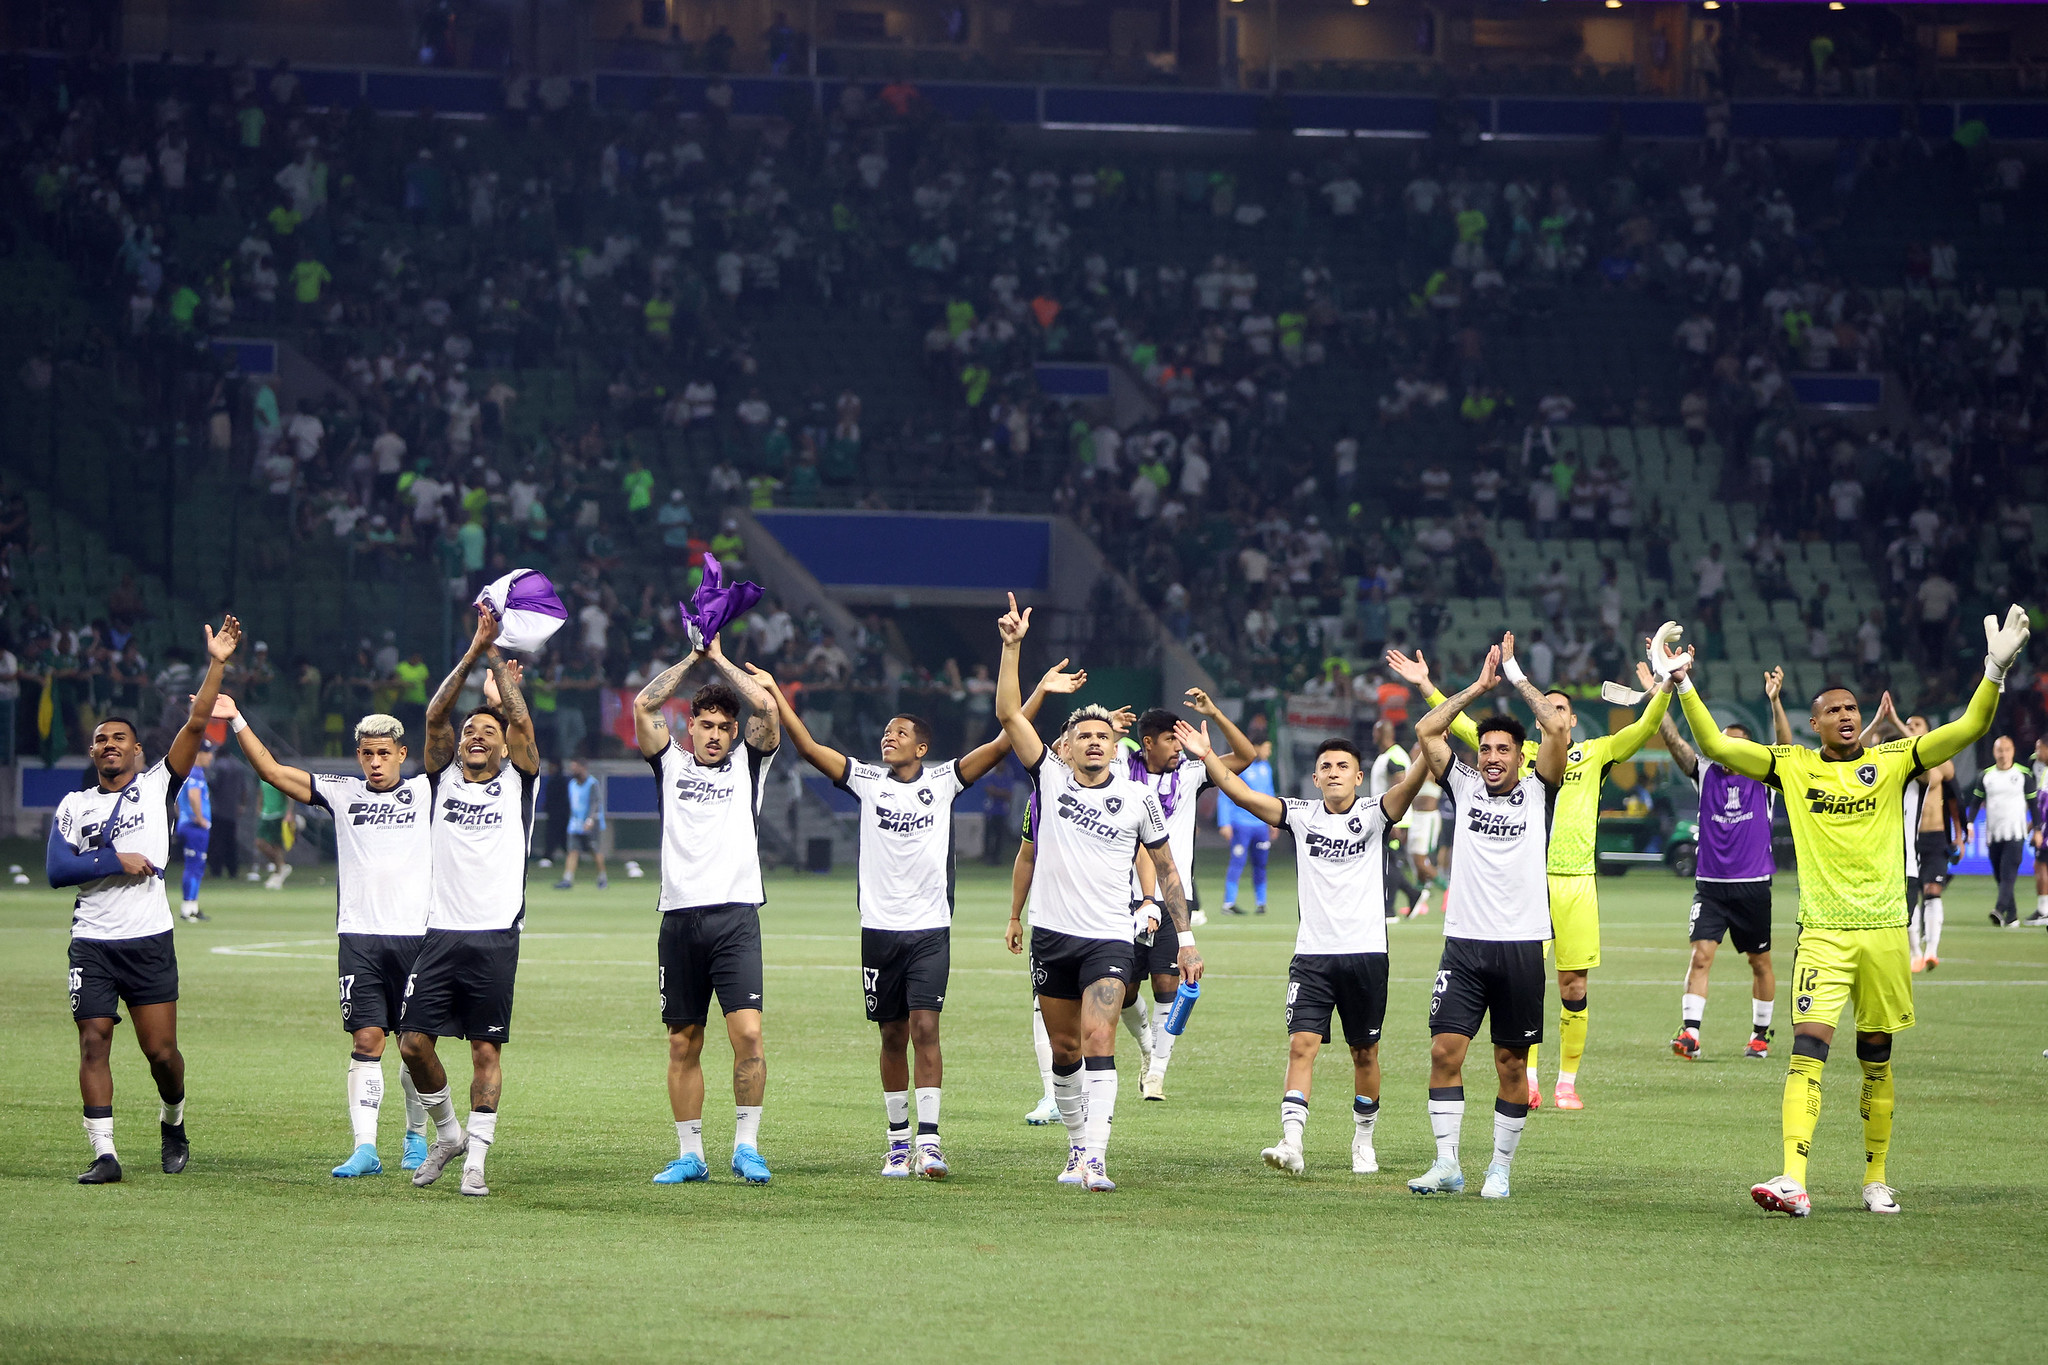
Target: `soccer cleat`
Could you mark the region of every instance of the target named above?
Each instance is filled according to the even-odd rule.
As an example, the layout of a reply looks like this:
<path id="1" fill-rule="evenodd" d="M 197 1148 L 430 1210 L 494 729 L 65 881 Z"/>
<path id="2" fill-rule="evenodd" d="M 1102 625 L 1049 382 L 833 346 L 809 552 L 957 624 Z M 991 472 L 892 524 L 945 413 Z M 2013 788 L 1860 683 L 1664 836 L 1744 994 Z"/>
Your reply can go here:
<path id="1" fill-rule="evenodd" d="M 708 1181 L 708 1166 L 701 1154 L 694 1153 L 671 1161 L 653 1177 L 652 1184 L 676 1184 Z"/>
<path id="2" fill-rule="evenodd" d="M 1461 1171 L 1454 1163 L 1439 1157 L 1424 1174 L 1407 1182 L 1410 1190 L 1415 1193 L 1424 1195 L 1442 1193 L 1462 1193 L 1465 1181 Z"/>
<path id="3" fill-rule="evenodd" d="M 425 1160 L 429 1146 L 429 1140 L 424 1133 L 408 1131 L 405 1135 L 403 1154 L 399 1169 L 407 1171 L 416 1170 Z"/>
<path id="4" fill-rule="evenodd" d="M 1255 906 L 1254 915 L 1264 916 L 1267 912 L 1267 907 L 1263 904 L 1259 904 Z"/>
<path id="5" fill-rule="evenodd" d="M 458 1192 L 463 1196 L 478 1197 L 488 1196 L 489 1192 L 482 1169 L 464 1168 Z"/>
<path id="6" fill-rule="evenodd" d="M 608 875 L 600 873 L 596 883 L 597 889 L 601 890 L 608 889 Z"/>
<path id="7" fill-rule="evenodd" d="M 1057 1178 L 1057 1183 L 1068 1185 L 1080 1185 L 1085 1183 L 1085 1149 L 1078 1145 L 1070 1145 L 1069 1157 L 1063 1171 Z"/>
<path id="8" fill-rule="evenodd" d="M 413 1174 L 412 1180 L 415 1187 L 424 1188 L 431 1185 L 440 1178 L 448 1162 L 466 1154 L 470 1140 L 467 1131 L 460 1131 L 456 1140 L 451 1142 L 437 1138 L 432 1142 L 426 1155 Z"/>
<path id="9" fill-rule="evenodd" d="M 908 1178 L 912 1175 L 911 1160 L 911 1144 L 907 1141 L 891 1141 L 886 1153 L 881 1175 L 886 1178 Z"/>
<path id="10" fill-rule="evenodd" d="M 748 1184 L 768 1184 L 772 1175 L 756 1148 L 750 1145 L 738 1145 L 734 1150 L 731 1163 L 732 1172 Z"/>
<path id="11" fill-rule="evenodd" d="M 1207 924 L 1207 917 L 1205 912 L 1198 908 L 1190 910 L 1190 927 L 1201 927 Z"/>
<path id="12" fill-rule="evenodd" d="M 926 1179 L 943 1180 L 950 1174 L 950 1168 L 937 1144 L 921 1144 L 917 1150 L 915 1170 L 918 1176 Z"/>
<path id="13" fill-rule="evenodd" d="M 1378 1173 L 1379 1169 L 1375 1148 L 1369 1136 L 1362 1132 L 1355 1132 L 1352 1147 L 1352 1172 L 1358 1174 Z"/>
<path id="14" fill-rule="evenodd" d="M 1163 1087 L 1163 1075 L 1148 1070 L 1140 1079 L 1140 1092 L 1142 1100 L 1151 1101 L 1162 1101 L 1166 1098 Z"/>
<path id="15" fill-rule="evenodd" d="M 569 890 L 573 888 L 573 883 L 565 877 L 553 883 L 552 889 L 558 890 Z"/>
<path id="16" fill-rule="evenodd" d="M 1988 918 L 1992 927 L 1997 928 L 2002 928 L 2007 926 L 2007 921 L 1995 910 L 1988 912 Z"/>
<path id="17" fill-rule="evenodd" d="M 1242 916 L 1246 913 L 1234 903 L 1226 903 L 1223 907 L 1224 913 L 1234 916 Z"/>
<path id="18" fill-rule="evenodd" d="M 1768 1040 L 1773 1034 L 1767 1034 L 1763 1036 L 1752 1036 L 1745 1046 L 1743 1054 L 1746 1058 L 1761 1059 L 1767 1059 L 1769 1054 Z"/>
<path id="19" fill-rule="evenodd" d="M 1025 1116 L 1025 1123 L 1034 1126 L 1044 1126 L 1052 1123 L 1060 1118 L 1056 1102 L 1053 1096 L 1045 1095 L 1039 1104 Z"/>
<path id="20" fill-rule="evenodd" d="M 1794 1218 L 1802 1218 L 1811 1215 L 1810 1196 L 1799 1183 L 1788 1176 L 1781 1175 L 1752 1187 L 1751 1196 L 1758 1205 L 1768 1211 L 1784 1213 Z"/>
<path id="21" fill-rule="evenodd" d="M 1577 1093 L 1574 1085 L 1559 1082 L 1554 1086 L 1553 1099 L 1556 1109 L 1572 1111 L 1581 1110 L 1585 1107 Z"/>
<path id="22" fill-rule="evenodd" d="M 1870 1182 L 1863 1186 L 1862 1195 L 1865 1208 L 1869 1212 L 1883 1214 L 1898 1214 L 1901 1210 L 1892 1188 L 1882 1182 Z"/>
<path id="23" fill-rule="evenodd" d="M 374 1144 L 364 1143 L 355 1148 L 349 1159 L 331 1170 L 330 1175 L 339 1178 L 352 1178 L 380 1174 L 382 1170 L 381 1162 Z"/>
<path id="24" fill-rule="evenodd" d="M 1117 1188 L 1115 1184 L 1107 1175 L 1103 1159 L 1099 1157 L 1087 1159 L 1084 1169 L 1084 1185 L 1089 1192 L 1114 1192 Z"/>
<path id="25" fill-rule="evenodd" d="M 181 912 L 181 919 L 186 923 L 207 922 L 212 918 L 202 911 L 196 909 L 188 914 Z"/>
<path id="26" fill-rule="evenodd" d="M 189 1159 L 190 1149 L 183 1123 L 173 1125 L 160 1122 L 161 1144 L 161 1169 L 166 1174 L 179 1174 L 185 1169 Z"/>
<path id="27" fill-rule="evenodd" d="M 1488 1167 L 1481 1192 L 1481 1197 L 1491 1199 L 1505 1199 L 1510 1197 L 1510 1177 L 1509 1166 L 1495 1164 Z"/>
<path id="28" fill-rule="evenodd" d="M 1304 1162 L 1300 1148 L 1283 1139 L 1278 1145 L 1263 1150 L 1261 1155 L 1266 1165 L 1276 1170 L 1295 1175 L 1303 1174 Z"/>
<path id="29" fill-rule="evenodd" d="M 1671 1045 L 1674 1054 L 1685 1060 L 1697 1060 L 1701 1052 L 1700 1040 L 1696 1028 L 1682 1027 L 1672 1040 Z"/>
<path id="30" fill-rule="evenodd" d="M 1531 1077 L 1528 1099 L 1528 1105 L 1532 1112 L 1542 1108 L 1542 1094 L 1539 1086 L 1534 1077 Z"/>
<path id="31" fill-rule="evenodd" d="M 2020 927 L 2048 927 L 2048 913 L 2037 909 L 2032 916 L 2018 922 Z"/>
<path id="32" fill-rule="evenodd" d="M 1910 970 L 1912 974 L 1919 974 L 1924 971 L 1925 963 L 1925 958 L 1918 956 L 1913 956 L 1910 961 Z"/>
<path id="33" fill-rule="evenodd" d="M 97 1156 L 87 1170 L 77 1177 L 77 1183 L 84 1185 L 93 1185 L 119 1183 L 123 1178 L 122 1169 L 116 1157 L 111 1153 Z"/>
<path id="34" fill-rule="evenodd" d="M 1932 971 L 1937 968 L 1939 964 L 1939 959 L 1930 953 L 1924 960 L 1924 967 L 1926 971 Z"/>

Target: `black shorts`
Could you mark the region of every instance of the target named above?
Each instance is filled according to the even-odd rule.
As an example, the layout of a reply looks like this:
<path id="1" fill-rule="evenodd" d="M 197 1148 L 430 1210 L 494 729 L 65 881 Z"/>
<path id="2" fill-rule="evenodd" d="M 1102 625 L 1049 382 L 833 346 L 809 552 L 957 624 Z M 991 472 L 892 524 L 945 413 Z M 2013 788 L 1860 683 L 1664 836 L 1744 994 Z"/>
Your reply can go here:
<path id="1" fill-rule="evenodd" d="M 1930 884 L 1946 886 L 1951 879 L 1951 845 L 1946 831 L 1918 831 L 1916 841 L 1920 871 L 1919 881 L 1923 886 Z"/>
<path id="2" fill-rule="evenodd" d="M 590 833 L 573 833 L 568 836 L 568 848 L 573 851 L 594 856 L 598 853 L 597 835 Z"/>
<path id="3" fill-rule="evenodd" d="M 866 1014 L 870 1022 L 883 1023 L 906 1019 L 911 1011 L 941 1012 L 950 972 L 950 928 L 898 931 L 863 927 L 861 931 L 862 983 Z"/>
<path id="4" fill-rule="evenodd" d="M 387 1034 L 397 1031 L 408 978 L 412 973 L 424 940 L 422 936 L 397 936 L 342 933 L 338 937 L 338 984 L 342 1028 L 348 1032 L 370 1027 L 382 1028 Z"/>
<path id="5" fill-rule="evenodd" d="M 1482 1016 L 1490 1016 L 1492 1042 L 1498 1047 L 1525 1048 L 1542 1042 L 1546 982 L 1542 940 L 1494 941 L 1446 938 L 1432 995 L 1429 1022 L 1430 1034 L 1458 1034 L 1472 1039 L 1477 1036 Z"/>
<path id="6" fill-rule="evenodd" d="M 1132 946 L 1137 971 L 1140 976 L 1178 975 L 1178 935 L 1163 907 L 1159 909 L 1159 924 L 1148 944 L 1142 938 L 1134 937 Z M 1132 909 L 1134 917 L 1138 909 L 1134 903 Z"/>
<path id="7" fill-rule="evenodd" d="M 1288 1033 L 1316 1033 L 1326 1044 L 1330 1039 L 1333 1010 L 1342 1019 L 1345 1042 L 1352 1047 L 1366 1047 L 1380 1042 L 1387 1001 L 1389 955 L 1382 952 L 1335 955 L 1295 955 L 1290 962 L 1285 1016 Z"/>
<path id="8" fill-rule="evenodd" d="M 405 986 L 399 1018 L 400 1030 L 438 1037 L 455 1037 L 501 1044 L 508 1041 L 520 944 L 520 929 L 456 931 L 430 928 L 425 934 Z"/>
<path id="9" fill-rule="evenodd" d="M 107 1017 L 120 1023 L 119 1005 L 124 999 L 130 1009 L 175 1001 L 179 998 L 179 978 L 172 930 L 153 935 L 119 940 L 71 939 L 69 950 L 68 989 L 74 1021 Z"/>
<path id="10" fill-rule="evenodd" d="M 1128 987 L 1137 969 L 1133 947 L 1129 941 L 1086 938 L 1034 926 L 1030 944 L 1030 969 L 1035 993 L 1043 997 L 1080 1001 L 1086 988 L 1099 980 L 1112 979 Z"/>
<path id="11" fill-rule="evenodd" d="M 663 1023 L 675 1027 L 705 1025 L 710 1003 L 715 993 L 722 1013 L 763 1009 L 762 944 L 757 905 L 728 904 L 663 913 L 658 942 L 658 986 Z"/>
<path id="12" fill-rule="evenodd" d="M 1689 934 L 1690 940 L 1720 942 L 1725 934 L 1733 947 L 1744 955 L 1769 952 L 1772 926 L 1772 895 L 1770 882 L 1696 882 Z"/>

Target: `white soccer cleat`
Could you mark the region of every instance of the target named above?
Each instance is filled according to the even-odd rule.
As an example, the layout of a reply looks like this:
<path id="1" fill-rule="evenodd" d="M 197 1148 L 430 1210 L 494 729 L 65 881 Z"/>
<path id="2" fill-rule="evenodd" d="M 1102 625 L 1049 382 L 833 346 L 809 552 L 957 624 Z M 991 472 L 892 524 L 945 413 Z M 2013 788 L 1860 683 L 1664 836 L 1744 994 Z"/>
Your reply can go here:
<path id="1" fill-rule="evenodd" d="M 1768 1211 L 1784 1213 L 1793 1218 L 1810 1217 L 1811 1210 L 1810 1197 L 1801 1184 L 1787 1176 L 1781 1175 L 1752 1187 L 1751 1196 L 1758 1205 Z"/>
<path id="2" fill-rule="evenodd" d="M 1865 1185 L 1862 1190 L 1863 1203 L 1868 1212 L 1883 1214 L 1896 1214 L 1902 1211 L 1892 1188 L 1882 1182 L 1872 1182 Z"/>
<path id="3" fill-rule="evenodd" d="M 950 1168 L 937 1144 L 924 1144 L 919 1147 L 916 1155 L 915 1166 L 916 1175 L 924 1179 L 943 1180 L 950 1174 Z"/>
<path id="4" fill-rule="evenodd" d="M 459 1132 L 456 1140 L 452 1143 L 438 1138 L 430 1145 L 427 1155 L 413 1175 L 412 1180 L 415 1187 L 425 1188 L 439 1179 L 449 1162 L 466 1154 L 470 1140 L 467 1130 Z"/>
<path id="5" fill-rule="evenodd" d="M 1087 1160 L 1084 1167 L 1084 1185 L 1089 1192 L 1114 1192 L 1117 1188 L 1114 1182 L 1107 1176 L 1103 1157 L 1094 1157 Z"/>
<path id="6" fill-rule="evenodd" d="M 459 1189 L 459 1193 L 464 1196 L 479 1197 L 487 1196 L 489 1191 L 484 1178 L 484 1174 L 480 1169 L 465 1168 Z"/>
<path id="7" fill-rule="evenodd" d="M 1071 1145 L 1068 1160 L 1063 1171 L 1057 1178 L 1057 1182 L 1066 1185 L 1081 1185 L 1085 1183 L 1085 1149 L 1078 1145 Z"/>
<path id="8" fill-rule="evenodd" d="M 1207 924 L 1207 917 L 1204 911 L 1198 908 L 1190 911 L 1189 918 L 1191 927 L 1201 927 Z"/>
<path id="9" fill-rule="evenodd" d="M 1283 1139 L 1278 1145 L 1264 1149 L 1261 1155 L 1266 1165 L 1287 1174 L 1298 1175 L 1303 1173 L 1305 1165 L 1301 1149 Z"/>
<path id="10" fill-rule="evenodd" d="M 1508 1166 L 1495 1164 L 1488 1167 L 1481 1192 L 1481 1197 L 1491 1199 L 1505 1199 L 1510 1197 L 1510 1175 Z"/>
<path id="11" fill-rule="evenodd" d="M 1034 1126 L 1046 1126 L 1056 1121 L 1061 1117 L 1054 1097 L 1048 1094 L 1042 1098 L 1039 1104 L 1025 1116 L 1025 1123 Z"/>
<path id="12" fill-rule="evenodd" d="M 1371 1174 L 1379 1171 L 1375 1148 L 1369 1136 L 1361 1132 L 1355 1132 L 1352 1147 L 1352 1172 L 1358 1174 Z"/>
<path id="13" fill-rule="evenodd" d="M 1422 1176 L 1410 1180 L 1407 1187 L 1416 1194 L 1462 1193 L 1465 1183 L 1461 1169 L 1454 1163 L 1440 1156 Z"/>
<path id="14" fill-rule="evenodd" d="M 888 1149 L 880 1175 L 886 1178 L 908 1178 L 911 1174 L 911 1148 L 908 1142 L 892 1141 Z"/>
<path id="15" fill-rule="evenodd" d="M 1163 1086 L 1163 1075 L 1149 1071 L 1140 1078 L 1140 1095 L 1143 1100 L 1152 1101 L 1162 1101 L 1166 1098 Z"/>

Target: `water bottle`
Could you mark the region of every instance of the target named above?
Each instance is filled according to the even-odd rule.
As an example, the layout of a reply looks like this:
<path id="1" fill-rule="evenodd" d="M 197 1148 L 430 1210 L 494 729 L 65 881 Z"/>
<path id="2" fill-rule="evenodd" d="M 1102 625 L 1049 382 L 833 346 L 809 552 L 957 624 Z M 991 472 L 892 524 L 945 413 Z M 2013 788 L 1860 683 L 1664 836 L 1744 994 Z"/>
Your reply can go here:
<path id="1" fill-rule="evenodd" d="M 1184 981 L 1178 987 L 1165 1024 L 1166 1032 L 1176 1037 L 1182 1034 L 1200 994 L 1200 983 Z"/>

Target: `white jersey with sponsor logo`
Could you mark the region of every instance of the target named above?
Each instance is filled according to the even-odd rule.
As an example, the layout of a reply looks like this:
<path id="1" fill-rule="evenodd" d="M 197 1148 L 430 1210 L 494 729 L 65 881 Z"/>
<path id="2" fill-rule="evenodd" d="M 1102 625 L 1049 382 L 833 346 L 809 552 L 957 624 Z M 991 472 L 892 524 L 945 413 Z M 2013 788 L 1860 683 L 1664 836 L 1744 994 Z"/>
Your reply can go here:
<path id="1" fill-rule="evenodd" d="M 1153 792 L 1159 801 L 1166 823 L 1169 849 L 1184 889 L 1192 902 L 1194 844 L 1196 835 L 1198 798 L 1202 790 L 1209 785 L 1205 764 L 1185 754 L 1176 765 L 1164 773 L 1151 773 L 1139 753 L 1130 757 L 1120 755 L 1116 770 Z M 1137 900 L 1142 893 L 1134 868 L 1130 881 L 1132 901 Z"/>
<path id="2" fill-rule="evenodd" d="M 1300 916 L 1295 952 L 1304 955 L 1338 955 L 1388 952 L 1383 881 L 1386 820 L 1380 801 L 1357 795 L 1346 812 L 1331 812 L 1321 800 L 1285 799 L 1282 825 L 1295 839 L 1298 899 Z"/>
<path id="3" fill-rule="evenodd" d="M 861 927 L 881 930 L 914 931 L 948 927 L 952 918 L 954 894 L 953 803 L 966 784 L 959 779 L 956 761 L 923 767 L 917 777 L 900 781 L 889 767 L 849 759 L 839 785 L 860 803 L 858 898 Z"/>
<path id="4" fill-rule="evenodd" d="M 433 839 L 429 822 L 434 786 L 424 774 L 405 779 L 389 790 L 376 791 L 360 776 L 312 773 L 313 805 L 325 807 L 333 817 L 338 853 L 337 929 L 338 933 L 417 937 L 425 932 L 430 892 Z"/>
<path id="5" fill-rule="evenodd" d="M 717 765 L 702 765 L 688 748 L 672 737 L 669 746 L 648 760 L 659 782 L 658 807 L 661 824 L 661 895 L 658 908 L 663 912 L 732 904 L 761 905 L 764 901 L 756 828 L 765 777 L 774 756 L 743 743 Z"/>
<path id="6" fill-rule="evenodd" d="M 107 848 L 143 856 L 159 871 L 154 875 L 131 876 L 120 873 L 78 885 L 73 918 L 73 937 L 94 940 L 122 940 L 153 936 L 174 928 L 162 871 L 168 862 L 171 830 L 168 802 L 172 789 L 183 781 L 161 760 L 139 773 L 120 791 L 103 791 L 97 784 L 65 795 L 53 816 L 58 833 L 78 853 Z"/>
<path id="7" fill-rule="evenodd" d="M 1489 941 L 1539 941 L 1551 938 L 1547 865 L 1548 835 L 1555 790 L 1528 769 L 1504 796 L 1491 796 L 1479 772 L 1460 760 L 1453 762 L 1444 783 L 1456 806 L 1455 849 L 1443 932 L 1445 937 Z"/>
<path id="8" fill-rule="evenodd" d="M 1168 843 L 1167 823 L 1155 792 L 1111 768 L 1109 778 L 1099 786 L 1082 786 L 1074 771 L 1047 750 L 1032 773 L 1038 801 L 1034 871 L 1030 897 L 1032 926 L 1080 937 L 1104 940 L 1130 940 L 1135 935 L 1130 905 L 1131 870 L 1139 843 L 1153 849 Z"/>
<path id="9" fill-rule="evenodd" d="M 526 868 L 534 809 L 536 778 L 506 762 L 495 777 L 481 784 L 467 781 L 458 763 L 428 777 L 431 793 L 431 873 L 425 928 L 464 931 L 499 930 L 516 927 L 523 921 Z"/>

